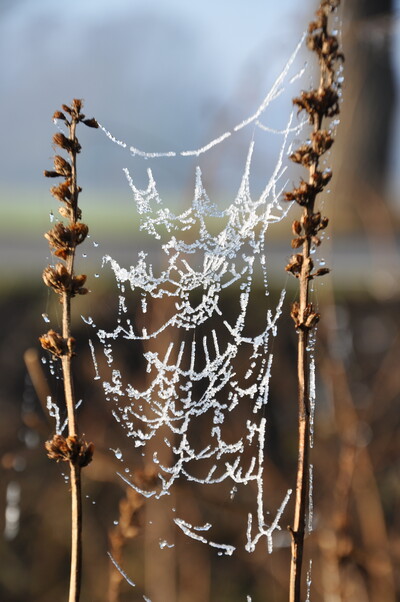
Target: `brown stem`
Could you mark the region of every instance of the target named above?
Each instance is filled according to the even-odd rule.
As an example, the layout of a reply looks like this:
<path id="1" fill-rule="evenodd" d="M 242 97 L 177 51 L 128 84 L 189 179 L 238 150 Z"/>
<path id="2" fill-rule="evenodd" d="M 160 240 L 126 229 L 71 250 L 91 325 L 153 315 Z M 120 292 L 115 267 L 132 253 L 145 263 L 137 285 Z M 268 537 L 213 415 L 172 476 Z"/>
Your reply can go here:
<path id="1" fill-rule="evenodd" d="M 312 245 L 322 242 L 316 234 L 327 225 L 327 217 L 322 222 L 320 213 L 315 213 L 315 205 L 317 196 L 329 181 L 331 175 L 319 170 L 319 158 L 332 145 L 332 138 L 321 130 L 324 117 L 331 117 L 339 112 L 337 91 L 341 87 L 335 80 L 334 63 L 344 58 L 338 51 L 337 38 L 327 33 L 327 17 L 338 5 L 340 0 L 321 0 L 320 8 L 316 11 L 317 19 L 309 26 L 308 47 L 318 53 L 320 69 L 320 80 L 318 89 L 305 93 L 299 98 L 294 99 L 294 103 L 307 112 L 313 128 L 312 143 L 301 147 L 291 156 L 292 160 L 307 167 L 309 175 L 308 184 L 304 183 L 292 192 L 286 194 L 286 200 L 298 202 L 303 208 L 301 222 L 294 221 L 293 232 L 300 237 L 292 241 L 292 247 L 297 248 L 302 245 L 302 253 L 294 256 L 286 268 L 299 279 L 299 302 L 293 305 L 292 314 L 298 333 L 297 369 L 298 387 L 298 455 L 294 519 L 293 526 L 289 528 L 291 535 L 291 556 L 289 602 L 300 602 L 303 553 L 309 491 L 310 416 L 309 355 L 310 332 L 319 318 L 309 300 L 310 281 L 316 276 L 326 274 L 326 270 L 313 271 L 313 263 L 311 257 Z M 318 141 L 322 141 L 320 147 Z"/>
<path id="2" fill-rule="evenodd" d="M 82 563 L 82 509 L 81 486 L 81 468 L 76 462 L 70 461 L 71 503 L 71 556 L 69 602 L 79 602 L 81 581 Z M 72 353 L 62 356 L 62 364 L 65 399 L 68 417 L 68 433 L 69 437 L 79 436 L 76 417 L 76 405 L 71 364 Z M 69 152 L 71 163 L 71 177 L 72 181 L 71 190 L 72 196 L 73 214 L 70 219 L 70 224 L 75 224 L 77 220 L 78 196 L 79 192 L 77 182 L 76 154 L 74 150 Z M 67 290 L 63 295 L 62 301 L 63 305 L 63 338 L 68 341 L 71 336 L 71 292 Z M 74 264 L 76 247 L 74 243 L 66 262 L 67 269 L 72 278 L 74 271 Z M 77 119 L 73 116 L 71 120 L 69 139 L 75 142 Z"/>
<path id="3" fill-rule="evenodd" d="M 71 530 L 71 554 L 70 577 L 69 602 L 78 602 L 80 598 L 81 581 L 82 549 L 82 508 L 81 485 L 81 466 L 70 462 L 71 500 L 71 521 L 72 525 Z"/>
<path id="4" fill-rule="evenodd" d="M 308 350 L 310 329 L 304 326 L 299 330 L 298 337 L 297 364 L 298 394 L 298 459 L 296 485 L 295 512 L 293 526 L 290 530 L 292 538 L 291 545 L 290 593 L 289 602 L 300 602 L 302 566 L 309 483 L 310 414 L 309 367 L 309 355 Z M 309 286 L 311 270 L 311 235 L 306 235 L 303 245 L 303 260 L 299 280 L 299 315 L 304 317 L 309 301 Z M 303 209 L 303 215 L 310 217 L 314 214 L 314 199 Z M 314 175 L 318 167 L 318 159 L 309 167 L 309 183 L 312 184 Z M 321 126 L 321 118 L 315 120 L 314 131 L 318 131 Z"/>
<path id="5" fill-rule="evenodd" d="M 293 526 L 290 530 L 292 535 L 291 550 L 290 591 L 290 602 L 296 602 L 300 601 L 302 565 L 305 528 L 306 506 L 308 495 L 309 463 L 310 408 L 309 407 L 308 376 L 307 366 L 308 362 L 307 346 L 308 340 L 308 332 L 302 330 L 299 334 L 298 349 L 298 405 L 299 409 L 298 424 L 298 461 L 296 487 L 295 513 Z"/>
<path id="6" fill-rule="evenodd" d="M 80 596 L 82 554 L 82 521 L 81 470 L 92 460 L 94 445 L 86 442 L 79 435 L 76 413 L 76 402 L 72 370 L 72 363 L 74 340 L 71 335 L 71 299 L 78 294 L 83 295 L 89 291 L 83 287 L 87 275 L 74 275 L 74 264 L 77 245 L 83 242 L 88 232 L 87 226 L 79 222 L 81 213 L 78 203 L 80 188 L 77 183 L 77 175 L 76 158 L 81 148 L 76 136 L 76 128 L 78 123 L 82 122 L 89 127 L 98 128 L 96 119 L 88 119 L 81 113 L 82 101 L 74 98 L 71 106 L 62 105 L 64 113 L 60 111 L 55 112 L 53 118 L 62 120 L 69 130 L 69 138 L 62 133 L 53 134 L 53 143 L 69 153 L 69 162 L 59 155 L 54 156 L 54 170 L 43 172 L 46 177 L 63 177 L 65 181 L 61 184 L 51 188 L 51 194 L 65 205 L 59 209 L 60 214 L 68 220 L 69 224 L 57 223 L 45 236 L 48 240 L 54 256 L 59 260 L 55 266 L 47 266 L 43 273 L 43 281 L 59 296 L 62 307 L 62 335 L 52 329 L 40 338 L 42 347 L 61 360 L 64 388 L 64 396 L 68 419 L 68 438 L 63 437 L 59 432 L 45 444 L 49 457 L 58 461 L 68 461 L 70 469 L 71 497 L 71 553 L 69 602 L 79 602 Z"/>

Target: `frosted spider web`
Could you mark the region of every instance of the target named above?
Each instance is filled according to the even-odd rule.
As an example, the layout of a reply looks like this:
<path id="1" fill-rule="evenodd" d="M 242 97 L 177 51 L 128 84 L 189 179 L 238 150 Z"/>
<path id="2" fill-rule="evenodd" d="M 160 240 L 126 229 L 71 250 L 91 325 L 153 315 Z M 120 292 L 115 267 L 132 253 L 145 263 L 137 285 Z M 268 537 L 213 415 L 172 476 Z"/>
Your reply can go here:
<path id="1" fill-rule="evenodd" d="M 157 152 L 144 151 L 119 139 L 101 125 L 102 130 L 111 141 L 130 152 L 138 160 L 192 156 L 199 157 L 245 128 L 249 129 L 248 153 L 243 158 L 243 173 L 238 191 L 232 203 L 221 210 L 211 199 L 204 185 L 201 167 L 196 167 L 194 192 L 191 205 L 180 212 L 167 208 L 158 190 L 152 168 L 147 170 L 148 186 L 140 189 L 130 168 L 123 169 L 140 221 L 140 229 L 156 241 L 160 249 L 157 266 L 145 251 L 140 251 L 131 266 L 122 265 L 109 255 L 103 256 L 103 268 L 113 273 L 118 290 L 119 304 L 115 327 L 107 331 L 89 318 L 83 318 L 96 331 L 100 351 L 89 341 L 97 379 L 101 379 L 106 399 L 112 406 L 112 413 L 146 464 L 153 465 L 158 477 L 157 487 L 143 487 L 121 471 L 119 475 L 124 482 L 146 498 L 160 499 L 168 496 L 179 481 L 193 482 L 201 486 L 227 485 L 232 500 L 239 488 L 252 486 L 256 492 L 253 511 L 247 513 L 244 549 L 252 553 L 261 539 L 265 541 L 268 552 L 272 553 L 274 532 L 281 529 L 280 521 L 292 491 L 283 491 L 279 508 L 268 509 L 267 476 L 264 469 L 267 433 L 266 409 L 273 366 L 273 344 L 285 298 L 285 285 L 273 303 L 268 284 L 269 260 L 266 244 L 268 229 L 284 219 L 291 206 L 281 202 L 283 189 L 288 186 L 288 155 L 306 124 L 292 112 L 284 128 L 277 130 L 262 123 L 266 110 L 285 90 L 293 88 L 292 96 L 298 93 L 299 81 L 309 70 L 294 63 L 304 42 L 304 35 L 281 73 L 256 111 L 236 126 L 196 150 Z M 255 130 L 264 135 L 282 137 L 276 164 L 264 183 L 261 193 L 254 198 L 251 192 L 252 162 L 256 147 Z M 216 549 L 219 555 L 233 555 L 236 546 L 216 540 L 211 522 L 193 526 L 184 516 L 173 516 L 173 523 L 188 537 Z M 122 342 L 142 347 L 146 374 L 137 381 L 130 382 L 118 362 L 118 348 Z M 224 295 L 235 291 L 237 304 L 229 313 L 224 308 Z M 230 428 L 233 419 L 242 421 L 241 433 L 235 433 Z M 248 321 L 256 312 L 258 328 L 248 328 Z M 129 306 L 135 294 L 138 301 L 134 309 Z M 262 296 L 256 298 L 255 291 L 262 286 Z M 114 449 L 118 460 L 123 453 Z M 105 355 L 101 363 L 98 353 Z"/>

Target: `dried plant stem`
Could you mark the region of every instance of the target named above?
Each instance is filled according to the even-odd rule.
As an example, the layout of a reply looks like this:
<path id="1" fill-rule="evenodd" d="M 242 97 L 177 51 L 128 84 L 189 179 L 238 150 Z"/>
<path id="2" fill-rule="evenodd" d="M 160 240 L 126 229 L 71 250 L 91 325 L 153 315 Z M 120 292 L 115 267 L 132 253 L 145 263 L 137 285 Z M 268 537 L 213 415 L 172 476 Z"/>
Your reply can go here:
<path id="1" fill-rule="evenodd" d="M 290 601 L 293 602 L 300 600 L 301 587 L 301 576 L 305 527 L 306 506 L 308 487 L 309 448 L 310 422 L 310 410 L 308 401 L 308 379 L 306 376 L 307 356 L 306 349 L 307 345 L 306 336 L 301 336 L 298 345 L 298 375 L 299 397 L 298 402 L 299 406 L 298 429 L 298 463 L 296 485 L 296 491 L 295 510 L 293 526 L 290 530 L 292 535 L 291 550 L 290 591 Z"/>
<path id="2" fill-rule="evenodd" d="M 70 459 L 69 463 L 70 471 L 71 503 L 71 554 L 70 575 L 69 602 L 77 602 L 80 597 L 82 565 L 82 507 L 81 484 L 81 467 Z M 76 404 L 72 372 L 72 353 L 61 357 L 65 400 L 68 417 L 68 437 L 79 437 L 75 408 Z M 63 309 L 62 324 L 62 335 L 65 341 L 71 339 L 71 291 L 65 290 L 61 296 Z M 78 196 L 76 161 L 76 151 L 70 151 L 71 171 L 71 194 L 75 210 L 71 212 L 70 223 L 76 224 Z M 69 274 L 73 275 L 76 249 L 76 243 L 71 249 L 66 260 L 66 269 Z M 69 139 L 75 143 L 77 119 L 72 115 Z"/>
<path id="3" fill-rule="evenodd" d="M 81 485 L 81 467 L 70 463 L 71 504 L 71 554 L 70 575 L 69 602 L 78 602 L 80 598 L 82 567 L 82 508 Z"/>
<path id="4" fill-rule="evenodd" d="M 291 600 L 295 601 L 300 600 L 301 588 L 301 575 L 307 506 L 309 483 L 309 464 L 310 419 L 311 413 L 309 383 L 309 368 L 310 360 L 308 351 L 310 334 L 310 328 L 299 329 L 298 336 L 297 365 L 298 393 L 298 462 L 296 484 L 296 492 L 294 522 L 292 528 L 290 584 Z M 311 257 L 311 236 L 307 234 L 302 246 L 302 263 L 299 278 L 299 315 L 306 315 L 309 304 L 309 295 L 310 289 L 309 285 L 313 264 Z M 302 221 L 305 222 L 312 219 L 314 212 L 315 199 L 310 199 L 310 203 L 303 209 Z M 309 186 L 313 184 L 318 165 L 318 157 L 309 168 Z M 314 125 L 314 132 L 317 133 L 321 127 L 321 119 L 317 119 Z M 318 93 L 322 92 L 322 81 Z"/>
<path id="5" fill-rule="evenodd" d="M 329 169 L 319 170 L 320 157 L 333 145 L 332 131 L 322 130 L 323 118 L 336 116 L 339 111 L 339 93 L 340 85 L 335 78 L 335 68 L 338 60 L 343 60 L 343 55 L 338 52 L 338 42 L 336 36 L 328 32 L 328 16 L 339 5 L 339 0 L 322 0 L 320 7 L 316 13 L 317 18 L 309 25 L 308 47 L 318 55 L 321 76 L 318 89 L 302 93 L 300 97 L 293 100 L 300 110 L 308 114 L 312 130 L 310 141 L 298 148 L 290 158 L 308 170 L 308 182 L 302 180 L 299 186 L 292 191 L 285 193 L 285 200 L 297 202 L 303 209 L 300 221 L 295 220 L 292 225 L 292 230 L 295 237 L 292 241 L 292 248 L 303 250 L 291 258 L 285 269 L 290 272 L 299 280 L 299 301 L 293 304 L 291 313 L 298 335 L 298 354 L 297 367 L 298 389 L 298 456 L 294 521 L 289 528 L 292 540 L 291 545 L 290 588 L 289 598 L 290 602 L 300 602 L 303 553 L 309 491 L 309 471 L 311 399 L 309 377 L 309 356 L 310 334 L 319 320 L 319 316 L 310 300 L 310 281 L 329 272 L 328 268 L 320 268 L 315 271 L 311 256 L 312 248 L 320 245 L 321 240 L 317 233 L 328 225 L 328 219 L 315 210 L 316 199 L 330 181 L 332 174 Z"/>
<path id="6" fill-rule="evenodd" d="M 74 340 L 71 334 L 71 299 L 78 294 L 85 294 L 89 291 L 83 287 L 87 276 L 74 274 L 74 264 L 77 245 L 84 241 L 88 232 L 87 226 L 79 222 L 81 213 L 78 203 L 80 189 L 77 183 L 76 157 L 81 148 L 76 135 L 77 124 L 81 122 L 90 127 L 97 127 L 97 122 L 92 119 L 86 120 L 81 111 L 82 101 L 75 99 L 70 106 L 62 105 L 68 116 L 58 110 L 53 118 L 62 120 L 68 128 L 69 134 L 68 139 L 64 134 L 58 133 L 53 136 L 53 143 L 68 152 L 69 162 L 57 154 L 54 159 L 54 171 L 44 171 L 46 177 L 65 177 L 63 183 L 51 189 L 52 195 L 65 205 L 59 209 L 60 214 L 69 221 L 66 225 L 59 221 L 45 236 L 48 240 L 54 256 L 61 261 L 53 267 L 49 266 L 44 270 L 43 277 L 45 284 L 54 290 L 62 305 L 62 334 L 51 330 L 40 338 L 42 346 L 61 361 L 64 387 L 64 396 L 68 419 L 68 437 L 64 438 L 59 432 L 46 445 L 49 457 L 58 461 L 69 462 L 70 472 L 71 502 L 71 556 L 69 602 L 79 602 L 80 597 L 82 564 L 82 520 L 81 469 L 91 461 L 93 453 L 93 443 L 87 444 L 79 435 L 76 413 L 76 403 L 72 370 L 72 358 L 74 354 Z"/>

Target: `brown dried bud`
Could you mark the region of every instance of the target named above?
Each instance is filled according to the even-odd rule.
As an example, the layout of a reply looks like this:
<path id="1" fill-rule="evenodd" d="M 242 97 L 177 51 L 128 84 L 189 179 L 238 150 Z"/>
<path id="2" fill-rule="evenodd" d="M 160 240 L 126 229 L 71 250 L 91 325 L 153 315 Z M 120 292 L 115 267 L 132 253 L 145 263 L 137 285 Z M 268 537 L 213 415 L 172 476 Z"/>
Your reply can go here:
<path id="1" fill-rule="evenodd" d="M 321 214 L 320 212 L 316 212 L 311 215 L 311 223 L 316 227 L 318 227 L 321 220 Z"/>
<path id="2" fill-rule="evenodd" d="M 44 236 L 49 242 L 49 246 L 57 250 L 63 250 L 67 252 L 71 251 L 71 247 L 73 239 L 71 233 L 71 229 L 67 227 L 62 223 L 57 223 L 51 230 L 44 234 Z"/>
<path id="3" fill-rule="evenodd" d="M 87 225 L 83 223 L 79 222 L 78 222 L 71 225 L 71 231 L 73 238 L 74 241 L 76 245 L 80 244 L 84 241 L 87 236 L 89 230 Z"/>
<path id="4" fill-rule="evenodd" d="M 82 275 L 78 275 L 73 277 L 71 284 L 71 293 L 73 297 L 77 294 L 83 295 L 89 293 L 88 289 L 82 287 L 86 283 L 87 276 L 83 274 Z"/>
<path id="5" fill-rule="evenodd" d="M 302 215 L 301 219 L 301 223 L 307 236 L 315 236 L 318 231 L 322 229 L 321 225 L 322 221 L 320 212 L 316 212 L 311 215 Z M 322 218 L 325 220 L 326 218 Z"/>
<path id="6" fill-rule="evenodd" d="M 310 329 L 314 327 L 318 322 L 320 318 L 320 313 L 315 312 L 312 304 L 308 304 L 303 314 L 303 317 L 299 327 L 303 329 Z"/>
<path id="7" fill-rule="evenodd" d="M 302 236 L 303 237 L 299 237 L 292 239 L 291 244 L 292 248 L 295 249 L 299 248 L 303 244 L 306 239 L 306 237 Z"/>
<path id="8" fill-rule="evenodd" d="M 339 45 L 336 37 L 332 35 L 326 35 L 322 45 L 321 52 L 322 54 L 327 56 L 331 55 L 330 57 L 331 59 L 335 57 L 337 53 Z"/>
<path id="9" fill-rule="evenodd" d="M 328 226 L 329 220 L 329 218 L 327 217 L 323 217 L 320 222 L 319 227 L 320 230 L 324 229 Z"/>
<path id="10" fill-rule="evenodd" d="M 81 99 L 73 99 L 72 104 L 73 109 L 79 114 L 82 108 L 83 104 L 83 100 Z"/>
<path id="11" fill-rule="evenodd" d="M 88 443 L 84 442 L 83 441 L 84 445 L 81 445 L 80 453 L 78 458 L 79 462 L 78 462 L 80 467 L 84 467 L 86 466 L 92 461 L 94 452 L 94 445 L 92 442 Z"/>
<path id="12" fill-rule="evenodd" d="M 325 275 L 329 273 L 330 273 L 330 269 L 326 267 L 321 267 L 323 268 L 320 268 L 311 276 L 316 277 L 317 277 Z"/>
<path id="13" fill-rule="evenodd" d="M 51 171 L 45 170 L 44 169 L 43 174 L 46 177 L 61 177 L 59 176 L 62 175 L 55 171 Z"/>
<path id="14" fill-rule="evenodd" d="M 45 334 L 40 337 L 39 340 L 43 348 L 44 349 L 51 352 L 55 357 L 60 357 L 68 354 L 68 346 L 66 340 L 58 333 L 52 329 Z"/>
<path id="15" fill-rule="evenodd" d="M 301 315 L 300 310 L 300 306 L 298 302 L 292 303 L 291 316 L 295 324 L 295 327 L 303 330 L 312 328 L 316 325 L 320 318 L 320 314 L 315 311 L 312 304 L 308 304 L 303 312 L 303 315 Z"/>
<path id="16" fill-rule="evenodd" d="M 61 294 L 68 291 L 70 284 L 70 276 L 66 267 L 63 264 L 59 263 L 53 268 L 52 266 L 47 266 L 44 270 L 42 275 L 45 285 L 53 289 L 57 294 Z"/>
<path id="17" fill-rule="evenodd" d="M 298 235 L 300 235 L 302 230 L 302 226 L 300 222 L 296 220 L 294 220 L 292 224 L 292 230 L 293 234 Z"/>
<path id="18" fill-rule="evenodd" d="M 286 265 L 285 270 L 292 273 L 295 277 L 298 277 L 301 271 L 301 269 L 303 262 L 303 257 L 301 254 L 297 254 L 292 256 L 288 264 Z"/>
<path id="19" fill-rule="evenodd" d="M 86 119 L 82 120 L 82 123 L 89 127 L 94 128 L 99 128 L 97 120 L 93 118 L 90 119 Z"/>
<path id="20" fill-rule="evenodd" d="M 337 92 L 331 86 L 327 86 L 320 91 L 313 90 L 308 92 L 303 91 L 299 97 L 293 99 L 293 103 L 299 107 L 299 111 L 304 110 L 309 114 L 310 120 L 309 118 L 310 123 L 316 122 L 316 116 L 323 117 L 331 117 L 339 113 L 339 97 Z"/>
<path id="21" fill-rule="evenodd" d="M 55 144 L 68 151 L 68 152 L 72 152 L 79 153 L 81 149 L 80 145 L 77 138 L 72 140 L 68 138 L 60 132 L 58 132 L 53 135 L 53 140 L 54 144 Z"/>
<path id="22" fill-rule="evenodd" d="M 53 120 L 60 120 L 67 121 L 66 116 L 60 111 L 55 111 L 53 115 Z"/>
<path id="23" fill-rule="evenodd" d="M 291 314 L 290 314 L 295 323 L 296 328 L 298 328 L 300 323 L 299 316 L 300 307 L 298 302 L 294 302 L 292 305 L 291 312 Z"/>
<path id="24" fill-rule="evenodd" d="M 322 191 L 325 186 L 329 183 L 332 177 L 332 172 L 329 168 L 323 172 L 316 170 L 312 177 L 313 179 L 316 193 L 318 193 Z"/>
<path id="25" fill-rule="evenodd" d="M 88 225 L 78 222 L 70 225 L 71 226 L 66 226 L 62 223 L 58 223 L 49 231 L 44 236 L 49 241 L 49 245 L 56 250 L 54 254 L 59 257 L 65 258 L 74 248 L 77 245 L 82 243 L 85 239 L 88 233 Z"/>
<path id="26" fill-rule="evenodd" d="M 75 338 L 71 337 L 70 336 L 67 340 L 67 347 L 69 354 L 71 357 L 76 354 L 74 352 L 75 346 L 75 342 L 76 344 Z"/>
<path id="27" fill-rule="evenodd" d="M 84 440 L 76 435 L 70 436 L 66 438 L 61 435 L 57 434 L 53 436 L 52 440 L 46 442 L 45 445 L 48 457 L 57 461 L 67 461 L 75 465 L 82 467 L 87 466 L 92 460 L 94 449 L 94 443 L 88 443 Z"/>
<path id="28" fill-rule="evenodd" d="M 47 266 L 43 272 L 43 279 L 45 284 L 54 290 L 54 292 L 58 294 L 69 293 L 71 297 L 75 296 L 77 294 L 83 295 L 89 293 L 88 289 L 82 287 L 86 281 L 87 276 L 83 274 L 71 277 L 65 265 L 58 263 L 55 267 Z"/>
<path id="29" fill-rule="evenodd" d="M 303 180 L 301 180 L 300 185 L 292 191 L 284 193 L 284 200 L 289 201 L 295 201 L 301 206 L 306 206 L 310 204 L 314 201 L 316 192 L 315 186 L 306 182 Z"/>
<path id="30" fill-rule="evenodd" d="M 313 151 L 319 156 L 320 156 L 330 149 L 334 141 L 330 133 L 326 130 L 318 130 L 318 131 L 311 133 L 311 140 Z"/>
<path id="31" fill-rule="evenodd" d="M 330 86 L 324 88 L 320 95 L 320 113 L 324 116 L 329 117 L 333 117 L 339 113 L 339 98 L 338 94 L 336 90 Z"/>
<path id="32" fill-rule="evenodd" d="M 65 111 L 70 115 L 72 114 L 72 110 L 68 105 L 64 104 L 61 105 L 63 110 Z"/>
<path id="33" fill-rule="evenodd" d="M 54 158 L 54 169 L 55 167 L 56 172 L 65 177 L 70 178 L 72 169 L 70 163 L 67 161 L 62 157 L 58 155 L 57 154 Z"/>
<path id="34" fill-rule="evenodd" d="M 60 207 L 59 210 L 60 215 L 63 217 L 71 220 L 72 219 L 74 215 L 74 211 L 71 206 L 68 205 L 67 207 Z M 77 220 L 81 219 L 81 212 L 80 208 L 76 207 L 75 210 L 75 216 Z"/>
<path id="35" fill-rule="evenodd" d="M 68 204 L 72 197 L 70 186 L 72 182 L 69 179 L 61 183 L 57 186 L 53 186 L 50 190 L 51 194 L 60 201 Z"/>
<path id="36" fill-rule="evenodd" d="M 313 150 L 309 145 L 305 144 L 300 147 L 292 154 L 288 157 L 294 162 L 303 165 L 304 167 L 308 167 L 316 161 L 317 156 Z"/>

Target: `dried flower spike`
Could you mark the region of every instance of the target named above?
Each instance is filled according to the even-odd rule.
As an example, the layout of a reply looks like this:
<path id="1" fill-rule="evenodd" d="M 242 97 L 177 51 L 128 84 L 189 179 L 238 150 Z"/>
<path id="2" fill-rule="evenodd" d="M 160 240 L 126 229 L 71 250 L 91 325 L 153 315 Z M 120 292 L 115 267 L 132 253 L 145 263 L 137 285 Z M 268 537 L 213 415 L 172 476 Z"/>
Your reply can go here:
<path id="1" fill-rule="evenodd" d="M 333 133 L 328 129 L 323 127 L 323 120 L 337 115 L 339 111 L 340 83 L 335 75 L 338 62 L 343 60 L 337 37 L 328 31 L 328 16 L 339 6 L 339 0 L 322 0 L 314 21 L 309 25 L 307 42 L 308 48 L 317 55 L 320 69 L 320 82 L 318 88 L 303 92 L 292 100 L 300 112 L 304 110 L 313 129 L 309 140 L 291 153 L 290 159 L 308 170 L 308 181 L 301 180 L 299 185 L 292 190 L 284 193 L 284 200 L 297 203 L 302 209 L 301 217 L 292 223 L 292 231 L 295 236 L 290 245 L 299 252 L 291 257 L 285 269 L 299 280 L 299 300 L 292 305 L 291 316 L 298 334 L 298 428 L 299 436 L 295 510 L 293 526 L 289 527 L 291 537 L 290 602 L 301 602 L 301 576 L 309 482 L 310 410 L 310 391 L 308 369 L 310 359 L 308 355 L 310 331 L 318 324 L 320 316 L 309 301 L 309 284 L 312 279 L 327 274 L 330 269 L 323 267 L 313 272 L 312 248 L 321 245 L 321 238 L 316 234 L 328 226 L 328 218 L 324 217 L 315 208 L 318 196 L 330 182 L 333 173 L 328 169 L 320 170 L 319 165 L 320 158 L 333 146 Z"/>
<path id="2" fill-rule="evenodd" d="M 89 290 L 84 287 L 87 275 L 74 273 L 74 263 L 77 246 L 84 241 L 88 233 L 88 227 L 80 221 L 82 212 L 77 204 L 81 190 L 77 183 L 76 170 L 77 155 L 81 150 L 81 146 L 76 136 L 76 127 L 81 122 L 90 127 L 97 127 L 96 119 L 86 119 L 82 111 L 82 100 L 74 99 L 70 106 L 62 105 L 63 112 L 57 110 L 52 118 L 63 120 L 69 132 L 68 137 L 60 132 L 53 135 L 53 143 L 67 153 L 67 158 L 56 153 L 53 161 L 54 169 L 45 171 L 44 176 L 64 178 L 62 182 L 51 188 L 51 194 L 63 204 L 59 211 L 68 223 L 58 222 L 45 235 L 54 256 L 60 260 L 54 266 L 48 265 L 43 272 L 43 282 L 57 294 L 62 305 L 62 335 L 51 329 L 40 338 L 41 346 L 61 361 L 64 385 L 64 393 L 68 419 L 68 436 L 65 438 L 57 433 L 46 445 L 48 456 L 57 461 L 69 462 L 71 478 L 72 523 L 71 570 L 69 602 L 79 602 L 81 575 L 82 537 L 81 469 L 89 464 L 92 459 L 94 447 L 92 443 L 88 443 L 79 436 L 75 409 L 76 405 L 71 366 L 72 359 L 74 355 L 75 341 L 71 334 L 71 300 L 77 295 L 85 295 Z"/>

